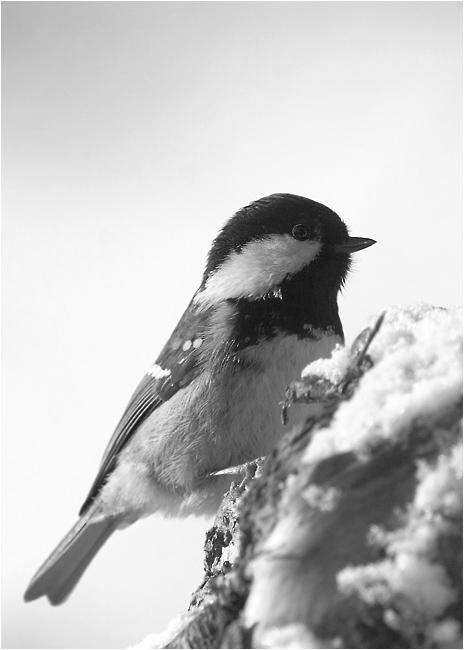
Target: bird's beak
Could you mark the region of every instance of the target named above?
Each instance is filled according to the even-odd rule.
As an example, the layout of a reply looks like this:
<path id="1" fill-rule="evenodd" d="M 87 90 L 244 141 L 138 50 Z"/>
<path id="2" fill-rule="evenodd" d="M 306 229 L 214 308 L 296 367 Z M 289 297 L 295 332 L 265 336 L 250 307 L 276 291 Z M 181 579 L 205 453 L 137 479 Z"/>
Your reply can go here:
<path id="1" fill-rule="evenodd" d="M 335 252 L 341 252 L 350 253 L 358 251 L 371 246 L 377 242 L 372 239 L 368 238 L 354 237 L 348 237 L 343 243 L 337 244 L 333 246 Z"/>

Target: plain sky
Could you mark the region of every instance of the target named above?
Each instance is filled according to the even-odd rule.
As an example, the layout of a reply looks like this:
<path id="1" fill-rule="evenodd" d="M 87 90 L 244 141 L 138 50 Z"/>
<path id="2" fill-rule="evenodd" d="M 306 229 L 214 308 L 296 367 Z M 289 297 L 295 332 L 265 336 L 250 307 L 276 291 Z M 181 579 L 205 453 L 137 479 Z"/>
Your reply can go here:
<path id="1" fill-rule="evenodd" d="M 210 520 L 167 521 L 154 517 L 114 536 L 100 553 L 67 603 L 54 609 L 44 599 L 25 605 L 21 597 L 31 576 L 74 521 L 110 435 L 141 376 L 156 357 L 199 282 L 210 241 L 227 218 L 246 203 L 272 192 L 298 193 L 329 205 L 347 222 L 353 235 L 376 238 L 378 245 L 356 254 L 356 263 L 339 304 L 348 344 L 360 332 L 370 315 L 390 305 L 420 300 L 446 307 L 461 303 L 462 165 L 462 4 L 453 2 L 2 2 L 3 288 L 3 648 L 123 648 L 165 628 L 170 619 L 184 610 L 202 578 L 202 545 Z"/>

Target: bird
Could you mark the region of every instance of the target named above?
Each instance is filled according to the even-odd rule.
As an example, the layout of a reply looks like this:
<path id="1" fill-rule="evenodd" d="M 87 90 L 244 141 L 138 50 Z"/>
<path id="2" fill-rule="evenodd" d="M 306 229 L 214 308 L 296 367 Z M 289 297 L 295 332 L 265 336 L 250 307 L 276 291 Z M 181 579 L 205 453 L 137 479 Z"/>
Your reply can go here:
<path id="1" fill-rule="evenodd" d="M 96 477 L 80 511 L 78 521 L 34 575 L 23 597 L 28 602 L 45 595 L 54 606 L 67 600 L 93 558 L 113 532 L 157 511 L 173 516 L 214 513 L 232 478 L 224 471 L 269 454 L 283 433 L 280 405 L 287 385 L 313 360 L 330 356 L 336 344 L 344 344 L 344 334 L 336 300 L 350 269 L 352 254 L 376 243 L 374 239 L 350 236 L 345 222 L 327 206 L 300 195 L 277 193 L 253 201 L 231 216 L 212 243 L 201 282 L 182 317 L 155 362 L 149 368 L 133 394 L 107 446 Z M 296 424 L 304 415 L 293 408 L 291 424 Z"/>

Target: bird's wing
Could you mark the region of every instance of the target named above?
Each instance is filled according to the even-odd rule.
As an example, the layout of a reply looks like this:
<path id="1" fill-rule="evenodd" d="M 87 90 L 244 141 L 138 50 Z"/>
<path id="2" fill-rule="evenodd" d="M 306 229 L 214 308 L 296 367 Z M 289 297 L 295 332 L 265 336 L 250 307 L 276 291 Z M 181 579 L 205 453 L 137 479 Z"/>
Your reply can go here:
<path id="1" fill-rule="evenodd" d="M 177 391 L 186 386 L 196 377 L 199 371 L 199 359 L 198 350 L 203 340 L 205 325 L 208 313 L 197 309 L 192 301 L 188 307 L 156 361 L 147 372 L 135 391 L 120 420 L 106 449 L 96 478 L 80 511 L 81 515 L 85 512 L 101 488 L 107 476 L 114 470 L 119 453 L 127 443 L 143 421 L 164 402 L 170 399 Z"/>

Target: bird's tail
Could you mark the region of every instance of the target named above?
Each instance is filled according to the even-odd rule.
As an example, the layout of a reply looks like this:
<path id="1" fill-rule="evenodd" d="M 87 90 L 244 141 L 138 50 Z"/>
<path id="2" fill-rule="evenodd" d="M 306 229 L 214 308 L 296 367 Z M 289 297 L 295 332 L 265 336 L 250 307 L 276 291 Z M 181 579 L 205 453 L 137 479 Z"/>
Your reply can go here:
<path id="1" fill-rule="evenodd" d="M 116 517 L 98 518 L 99 505 L 97 500 L 87 510 L 77 522 L 33 577 L 24 595 L 25 602 L 33 600 L 45 595 L 53 605 L 58 605 L 65 601 L 75 587 L 93 558 L 104 543 L 120 524 L 120 519 Z"/>

